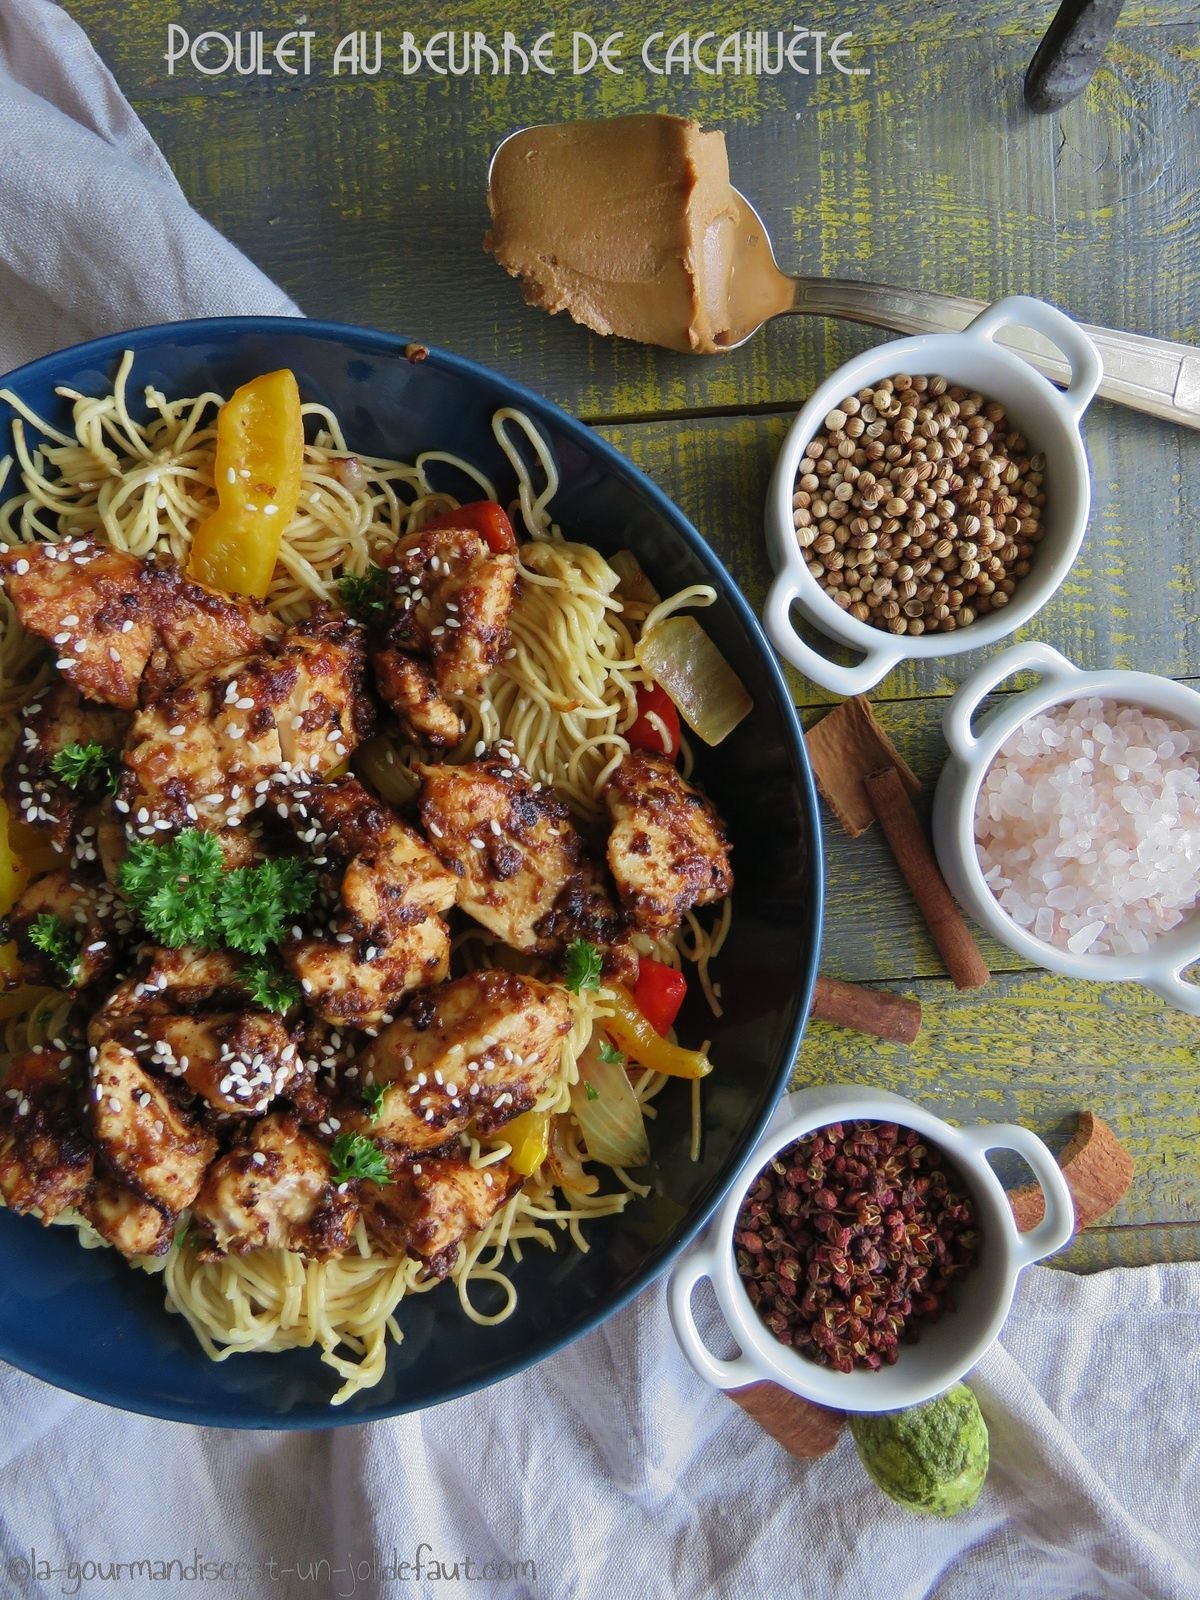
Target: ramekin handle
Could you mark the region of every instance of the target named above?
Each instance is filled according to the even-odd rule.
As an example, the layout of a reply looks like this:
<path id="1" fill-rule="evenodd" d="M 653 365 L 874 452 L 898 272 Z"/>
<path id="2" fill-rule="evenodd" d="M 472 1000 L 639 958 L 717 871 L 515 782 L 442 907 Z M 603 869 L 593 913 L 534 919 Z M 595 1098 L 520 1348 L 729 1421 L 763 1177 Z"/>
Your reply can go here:
<path id="1" fill-rule="evenodd" d="M 832 692 L 847 697 L 865 692 L 881 681 L 905 654 L 903 644 L 887 643 L 893 636 L 880 633 L 880 646 L 869 649 L 861 662 L 847 668 L 830 661 L 799 638 L 791 620 L 791 608 L 800 593 L 795 575 L 789 565 L 785 565 L 772 584 L 763 613 L 764 627 L 774 647 L 789 663 L 815 684 Z"/>
<path id="2" fill-rule="evenodd" d="M 1183 977 L 1183 971 L 1198 959 L 1194 955 L 1177 968 L 1148 974 L 1143 980 L 1146 986 L 1173 1007 L 1193 1016 L 1200 1016 L 1200 984 L 1190 982 Z"/>
<path id="3" fill-rule="evenodd" d="M 677 1264 L 670 1277 L 668 1309 L 675 1336 L 685 1356 L 697 1374 L 720 1390 L 737 1388 L 762 1380 L 766 1375 L 746 1353 L 730 1361 L 716 1357 L 707 1348 L 696 1325 L 690 1300 L 696 1285 L 704 1278 L 711 1278 L 713 1263 L 704 1247 L 693 1247 Z"/>
<path id="4" fill-rule="evenodd" d="M 1099 353 L 1092 341 L 1074 320 L 1047 302 L 1029 296 L 1015 295 L 995 302 L 971 322 L 965 332 L 991 340 L 1006 326 L 1028 327 L 1053 343 L 1066 357 L 1071 370 L 1070 380 L 1063 396 L 1077 423 L 1096 392 L 1103 376 L 1103 364 Z"/>
<path id="5" fill-rule="evenodd" d="M 971 723 L 981 701 L 1007 678 L 1030 667 L 1039 668 L 1042 678 L 1061 682 L 1065 687 L 1080 672 L 1066 657 L 1052 647 L 1039 641 L 1025 641 L 1009 648 L 985 661 L 966 678 L 952 697 L 943 718 L 943 734 L 952 752 L 963 759 L 975 746 L 977 741 L 971 729 Z"/>
<path id="6" fill-rule="evenodd" d="M 1046 1208 L 1043 1220 L 1027 1232 L 1018 1234 L 1015 1248 L 1018 1270 L 1053 1253 L 1067 1244 L 1075 1232 L 1076 1220 L 1073 1199 L 1062 1170 L 1044 1142 L 1030 1130 L 1016 1124 L 992 1124 L 963 1128 L 958 1131 L 965 1142 L 981 1156 L 991 1149 L 1006 1149 L 1020 1155 L 1032 1169 L 1042 1191 Z"/>

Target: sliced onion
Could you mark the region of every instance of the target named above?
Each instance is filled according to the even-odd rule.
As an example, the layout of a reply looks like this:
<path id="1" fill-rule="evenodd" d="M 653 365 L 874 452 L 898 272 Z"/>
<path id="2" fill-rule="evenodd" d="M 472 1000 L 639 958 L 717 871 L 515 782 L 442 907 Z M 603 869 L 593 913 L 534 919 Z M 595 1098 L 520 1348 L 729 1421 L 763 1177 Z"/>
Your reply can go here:
<path id="1" fill-rule="evenodd" d="M 690 728 L 709 746 L 717 745 L 750 713 L 754 702 L 737 676 L 695 617 L 678 615 L 665 618 L 640 639 L 634 651 L 641 667 L 665 690 Z"/>
<path id="2" fill-rule="evenodd" d="M 608 558 L 608 564 L 618 575 L 616 594 L 623 602 L 643 604 L 650 608 L 657 605 L 661 598 L 632 551 L 623 548 Z"/>
<path id="3" fill-rule="evenodd" d="M 564 1114 L 552 1119 L 550 1130 L 549 1151 L 542 1168 L 557 1186 L 572 1192 L 587 1196 L 595 1194 L 599 1188 L 599 1180 L 595 1174 L 585 1172 L 578 1155 L 572 1148 L 565 1125 L 568 1119 Z"/>
<path id="4" fill-rule="evenodd" d="M 571 1090 L 572 1109 L 578 1121 L 589 1157 L 611 1167 L 636 1168 L 649 1162 L 650 1151 L 641 1104 L 630 1082 L 623 1061 L 606 1062 L 599 1055 L 599 1041 L 593 1038 L 579 1059 L 579 1081 Z"/>

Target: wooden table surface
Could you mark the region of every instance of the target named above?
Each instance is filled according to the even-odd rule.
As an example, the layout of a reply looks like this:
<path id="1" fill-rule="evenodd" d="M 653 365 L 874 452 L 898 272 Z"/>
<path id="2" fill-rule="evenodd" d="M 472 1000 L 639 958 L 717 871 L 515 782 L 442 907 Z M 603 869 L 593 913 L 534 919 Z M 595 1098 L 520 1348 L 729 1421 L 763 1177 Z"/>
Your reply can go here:
<path id="1" fill-rule="evenodd" d="M 794 317 L 773 325 L 739 353 L 704 361 L 607 340 L 524 307 L 517 287 L 481 252 L 488 153 L 510 129 L 535 121 L 656 109 L 695 115 L 726 130 L 734 180 L 760 206 L 785 267 L 993 298 L 1018 291 L 1044 296 L 1090 322 L 1200 341 L 1200 3 L 1128 4 L 1105 63 L 1087 93 L 1056 117 L 1031 117 L 1021 103 L 1022 73 L 1054 8 L 1041 0 L 850 0 L 804 7 L 800 22 L 854 32 L 850 55 L 870 76 L 654 77 L 635 60 L 647 32 L 758 27 L 745 6 L 716 0 L 703 11 L 669 0 L 651 14 L 635 5 L 445 3 L 414 21 L 381 0 L 322 0 L 305 11 L 290 0 L 68 1 L 166 154 L 191 202 L 314 315 L 369 323 L 451 348 L 529 384 L 594 424 L 670 493 L 724 557 L 756 607 L 769 581 L 760 520 L 773 454 L 796 407 L 827 371 L 880 336 L 840 323 Z M 1105 1116 L 1135 1155 L 1138 1177 L 1121 1208 L 1059 1259 L 1080 1269 L 1200 1256 L 1200 1025 L 1133 985 L 1089 985 L 1048 976 L 985 940 L 994 983 L 976 994 L 956 994 L 875 834 L 851 843 L 827 818 L 828 911 L 822 965 L 827 973 L 919 994 L 926 1022 L 915 1047 L 884 1046 L 817 1024 L 806 1034 L 795 1082 L 856 1081 L 896 1088 L 957 1119 L 1019 1120 L 1060 1144 L 1081 1107 Z M 1192 560 L 1200 538 L 1200 436 L 1098 403 L 1086 423 L 1095 502 L 1087 540 L 1069 581 L 1024 634 L 1047 639 L 1079 663 L 1200 677 L 1200 625 Z M 511 29 L 525 42 L 545 30 L 626 31 L 626 73 L 458 79 L 400 73 L 403 28 L 426 38 L 436 27 Z M 174 19 L 196 35 L 207 29 L 317 30 L 309 78 L 210 78 L 166 71 L 167 24 Z M 930 791 L 945 755 L 938 724 L 945 697 L 980 657 L 898 668 L 873 694 L 880 715 Z M 333 44 L 352 29 L 382 30 L 385 64 L 378 77 L 332 75 Z M 811 719 L 831 697 L 794 675 L 796 701 Z"/>

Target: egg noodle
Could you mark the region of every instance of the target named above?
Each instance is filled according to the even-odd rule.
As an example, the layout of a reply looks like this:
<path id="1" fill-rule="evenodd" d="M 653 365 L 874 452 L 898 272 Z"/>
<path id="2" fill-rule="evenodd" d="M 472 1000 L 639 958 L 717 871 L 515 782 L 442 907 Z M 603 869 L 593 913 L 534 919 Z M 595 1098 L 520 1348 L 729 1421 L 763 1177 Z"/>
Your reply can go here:
<path id="1" fill-rule="evenodd" d="M 646 678 L 633 653 L 639 632 L 676 608 L 711 605 L 716 591 L 698 584 L 659 602 L 645 592 L 621 599 L 618 573 L 597 550 L 565 539 L 549 513 L 559 480 L 554 459 L 525 413 L 504 407 L 493 417 L 493 431 L 517 478 L 513 517 L 531 536 L 519 551 L 520 584 L 510 620 L 511 648 L 478 695 L 461 702 L 466 734 L 450 760 L 470 760 L 477 744 L 510 739 L 527 770 L 559 791 L 585 831 L 602 819 L 604 784 L 629 748 L 622 732 L 634 719 L 637 688 Z M 0 462 L 0 495 L 16 467 L 21 489 L 0 505 L 0 537 L 10 542 L 88 537 L 139 556 L 170 555 L 185 567 L 194 528 L 216 506 L 213 473 L 219 393 L 172 400 L 153 387 L 144 389 L 146 420 L 134 420 L 127 397 L 134 354 L 125 352 L 110 393 L 96 398 L 60 388 L 73 405 L 73 434 L 62 432 L 30 412 L 12 392 L 0 391 L 13 410 L 13 453 Z M 380 1255 L 359 1221 L 353 1248 L 340 1259 L 313 1261 L 279 1248 L 203 1263 L 183 1237 L 164 1258 L 140 1258 L 136 1264 L 164 1277 L 168 1308 L 184 1315 L 209 1357 L 316 1345 L 342 1379 L 334 1405 L 383 1377 L 388 1340 L 402 1337 L 396 1313 L 403 1298 L 438 1286 L 417 1258 Z M 336 415 L 322 405 L 303 405 L 308 423 L 300 504 L 284 535 L 267 603 L 286 622 L 302 617 L 317 600 L 337 600 L 337 580 L 385 561 L 395 541 L 460 502 L 430 481 L 456 473 L 473 487 L 471 497 L 497 498 L 493 483 L 469 462 L 443 451 L 424 452 L 412 464 L 365 456 L 349 448 Z M 516 1306 L 516 1290 L 504 1267 L 532 1243 L 553 1248 L 563 1235 L 586 1252 L 582 1223 L 619 1212 L 648 1190 L 619 1168 L 608 1193 L 584 1169 L 577 1125 L 565 1117 L 558 1122 L 551 1157 L 480 1231 L 464 1240 L 451 1275 L 465 1315 L 480 1325 L 502 1321 Z M 6 757 L 20 731 L 20 711 L 52 675 L 42 643 L 19 626 L 7 595 L 0 598 L 0 759 Z M 707 972 L 729 929 L 730 906 L 725 900 L 708 928 L 691 912 L 678 935 L 654 942 L 637 935 L 638 949 L 672 965 L 692 962 L 714 1013 L 720 1014 L 719 990 Z M 27 989 L 16 1016 L 13 996 L 0 995 L 0 1041 L 8 1055 L 61 1037 L 71 1002 L 50 989 L 29 1005 Z M 353 767 L 395 805 L 414 797 L 419 749 L 379 733 L 356 752 Z M 578 995 L 559 1077 L 534 1109 L 568 1113 L 580 1055 L 607 1009 L 604 989 Z M 473 928 L 455 941 L 454 971 L 496 963 L 534 971 L 537 964 L 495 944 L 482 929 Z M 476 1168 L 501 1161 L 511 1152 L 501 1129 L 485 1143 L 473 1139 L 467 1156 Z M 665 1078 L 644 1070 L 633 1085 L 649 1119 Z M 77 1229 L 84 1247 L 108 1247 L 78 1212 L 57 1219 Z M 693 1085 L 692 1154 L 699 1153 L 699 1082 Z"/>

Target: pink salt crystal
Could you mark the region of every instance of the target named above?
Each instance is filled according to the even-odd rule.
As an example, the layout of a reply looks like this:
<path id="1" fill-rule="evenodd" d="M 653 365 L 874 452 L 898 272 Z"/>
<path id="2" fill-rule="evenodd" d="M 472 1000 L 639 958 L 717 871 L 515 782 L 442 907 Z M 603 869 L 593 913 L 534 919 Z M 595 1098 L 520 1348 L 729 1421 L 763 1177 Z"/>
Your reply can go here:
<path id="1" fill-rule="evenodd" d="M 984 777 L 976 807 L 975 829 L 981 867 L 997 902 L 1018 925 L 1031 927 L 1036 938 L 1077 953 L 1142 952 L 1159 936 L 1179 924 L 1200 898 L 1200 734 L 1139 708 L 1092 698 L 1056 707 L 1028 719 L 1011 734 Z"/>

